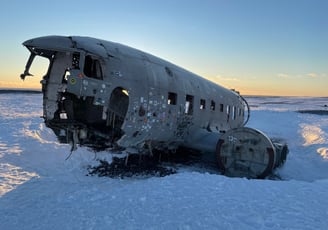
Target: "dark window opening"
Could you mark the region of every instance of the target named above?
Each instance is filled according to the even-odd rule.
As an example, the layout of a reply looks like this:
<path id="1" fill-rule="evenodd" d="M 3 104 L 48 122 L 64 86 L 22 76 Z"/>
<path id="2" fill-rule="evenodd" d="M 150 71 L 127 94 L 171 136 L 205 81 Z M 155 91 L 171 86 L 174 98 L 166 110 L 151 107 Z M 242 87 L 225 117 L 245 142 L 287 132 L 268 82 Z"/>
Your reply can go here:
<path id="1" fill-rule="evenodd" d="M 234 105 L 232 108 L 232 120 L 235 120 L 236 118 L 236 108 Z"/>
<path id="2" fill-rule="evenodd" d="M 226 111 L 229 116 L 230 114 L 230 107 L 231 106 L 227 105 L 227 110 Z"/>
<path id="3" fill-rule="evenodd" d="M 186 95 L 185 111 L 185 114 L 192 115 L 193 113 L 193 103 L 194 97 L 191 95 Z"/>
<path id="4" fill-rule="evenodd" d="M 79 69 L 80 61 L 80 54 L 78 53 L 74 53 L 72 57 L 72 68 L 75 69 Z"/>
<path id="5" fill-rule="evenodd" d="M 224 105 L 222 104 L 220 104 L 220 112 L 223 112 L 224 110 Z"/>
<path id="6" fill-rule="evenodd" d="M 206 100 L 202 99 L 200 99 L 200 110 L 202 110 L 206 109 Z"/>
<path id="7" fill-rule="evenodd" d="M 172 92 L 169 92 L 168 95 L 168 104 L 172 105 L 176 105 L 177 103 L 177 94 Z"/>
<path id="8" fill-rule="evenodd" d="M 85 57 L 84 70 L 84 74 L 89 77 L 101 80 L 103 79 L 103 75 L 101 67 L 99 60 L 93 58 L 92 56 L 88 55 Z"/>
<path id="9" fill-rule="evenodd" d="M 212 99 L 211 101 L 211 105 L 210 108 L 213 112 L 215 109 L 215 103 Z"/>
<path id="10" fill-rule="evenodd" d="M 230 107 L 228 104 L 226 108 L 227 116 L 227 122 L 229 122 L 230 118 Z"/>

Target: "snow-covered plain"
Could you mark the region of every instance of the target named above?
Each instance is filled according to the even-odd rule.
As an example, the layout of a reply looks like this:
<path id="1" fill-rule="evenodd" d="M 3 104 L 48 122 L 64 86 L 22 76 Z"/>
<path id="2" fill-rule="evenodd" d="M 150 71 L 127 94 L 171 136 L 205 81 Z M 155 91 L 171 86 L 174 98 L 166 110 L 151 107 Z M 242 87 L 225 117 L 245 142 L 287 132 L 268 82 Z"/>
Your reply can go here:
<path id="1" fill-rule="evenodd" d="M 248 126 L 262 130 L 269 136 L 286 140 L 290 150 L 286 164 L 276 172 L 283 180 L 250 180 L 242 178 L 230 178 L 217 174 L 188 169 L 166 177 L 157 177 L 114 179 L 105 177 L 87 176 L 87 165 L 97 163 L 96 158 L 108 158 L 109 152 L 94 153 L 85 148 L 80 148 L 66 161 L 71 146 L 58 144 L 52 131 L 44 126 L 42 118 L 42 94 L 18 94 L 0 94 L 0 229 L 115 229 L 328 229 L 328 116 L 294 112 L 300 109 L 312 109 L 327 110 L 328 98 L 257 97 L 249 97 L 248 101 L 252 109 L 250 122 Z"/>

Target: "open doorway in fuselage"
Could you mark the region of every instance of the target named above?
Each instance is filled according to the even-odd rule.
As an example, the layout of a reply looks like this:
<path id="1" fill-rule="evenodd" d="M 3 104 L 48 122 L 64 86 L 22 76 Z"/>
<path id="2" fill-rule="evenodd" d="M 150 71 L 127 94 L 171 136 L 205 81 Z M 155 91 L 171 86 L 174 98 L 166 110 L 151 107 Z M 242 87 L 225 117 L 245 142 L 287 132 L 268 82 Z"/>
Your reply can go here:
<path id="1" fill-rule="evenodd" d="M 129 102 L 129 95 L 127 90 L 121 87 L 116 87 L 112 92 L 109 103 L 107 125 L 111 127 L 114 130 L 120 130 L 123 124 L 128 110 Z"/>

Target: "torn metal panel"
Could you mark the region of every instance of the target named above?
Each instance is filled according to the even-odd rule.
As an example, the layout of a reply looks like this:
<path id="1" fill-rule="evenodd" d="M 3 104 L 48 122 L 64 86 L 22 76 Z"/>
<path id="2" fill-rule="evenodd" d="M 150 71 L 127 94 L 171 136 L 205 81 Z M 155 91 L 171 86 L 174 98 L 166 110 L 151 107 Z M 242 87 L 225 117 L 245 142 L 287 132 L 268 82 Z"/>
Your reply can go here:
<path id="1" fill-rule="evenodd" d="M 244 126 L 246 103 L 238 93 L 229 90 L 185 70 L 173 64 L 146 53 L 120 44 L 93 38 L 73 36 L 69 37 L 57 36 L 48 36 L 29 40 L 23 43 L 31 53 L 24 72 L 21 76 L 22 79 L 32 74 L 29 70 L 36 55 L 49 59 L 48 71 L 41 81 L 43 94 L 44 119 L 48 127 L 52 128 L 62 143 L 71 143 L 74 147 L 78 144 L 91 147 L 95 149 L 113 147 L 135 149 L 142 152 L 147 149 L 146 145 L 151 143 L 152 148 L 165 149 L 170 149 L 188 145 L 192 148 L 203 148 L 204 144 L 191 143 L 202 141 L 207 135 L 213 139 L 218 138 L 227 130 Z"/>
<path id="2" fill-rule="evenodd" d="M 241 126 L 244 120 L 244 114 L 230 118 L 230 110 L 226 113 L 214 108 L 214 103 L 235 106 L 240 110 L 244 110 L 244 104 L 238 95 L 226 89 L 161 59 L 138 50 L 115 43 L 93 38 L 73 36 L 69 37 L 53 36 L 30 39 L 23 43 L 31 52 L 31 56 L 26 66 L 23 77 L 30 75 L 29 70 L 35 55 L 46 57 L 50 61 L 48 73 L 42 79 L 44 99 L 44 117 L 46 124 L 58 134 L 62 142 L 71 142 L 91 146 L 117 146 L 127 148 L 139 148 L 149 141 L 154 142 L 153 148 L 177 147 L 188 140 L 193 133 L 212 132 L 218 135 L 228 129 Z M 198 104 L 202 97 L 209 104 L 208 109 L 200 110 Z"/>

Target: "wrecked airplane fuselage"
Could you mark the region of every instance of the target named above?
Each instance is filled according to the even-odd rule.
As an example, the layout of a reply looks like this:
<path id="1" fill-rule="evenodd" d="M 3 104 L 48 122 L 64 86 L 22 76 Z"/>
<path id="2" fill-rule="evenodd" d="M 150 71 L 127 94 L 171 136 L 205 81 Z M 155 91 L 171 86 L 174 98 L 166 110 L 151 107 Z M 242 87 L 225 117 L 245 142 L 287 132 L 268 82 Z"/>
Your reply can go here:
<path id="1" fill-rule="evenodd" d="M 49 59 L 49 69 L 41 81 L 43 96 L 43 116 L 46 125 L 54 131 L 61 143 L 71 143 L 73 150 L 78 145 L 90 147 L 94 149 L 115 148 L 122 148 L 130 152 L 150 152 L 154 149 L 165 150 L 174 150 L 181 146 L 208 152 L 219 152 L 217 142 L 222 134 L 229 130 L 243 127 L 247 121 L 245 110 L 247 103 L 238 93 L 224 88 L 168 62 L 146 53 L 120 44 L 87 37 L 46 36 L 29 40 L 23 43 L 31 53 L 24 72 L 21 76 L 22 79 L 30 75 L 29 70 L 35 56 L 41 56 Z"/>

